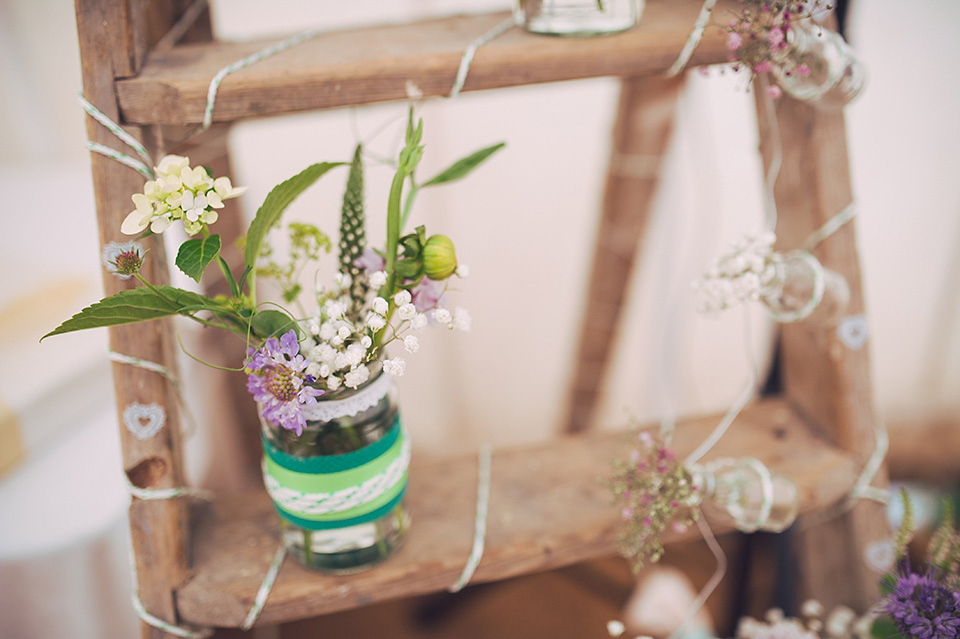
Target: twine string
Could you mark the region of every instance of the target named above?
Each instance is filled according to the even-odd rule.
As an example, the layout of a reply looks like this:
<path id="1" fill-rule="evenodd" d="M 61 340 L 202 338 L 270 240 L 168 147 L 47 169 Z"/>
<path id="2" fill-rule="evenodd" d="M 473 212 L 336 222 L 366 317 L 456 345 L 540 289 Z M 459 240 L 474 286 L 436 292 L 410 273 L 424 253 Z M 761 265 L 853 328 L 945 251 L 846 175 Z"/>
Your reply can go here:
<path id="1" fill-rule="evenodd" d="M 717 561 L 717 566 L 712 576 L 701 590 L 696 598 L 690 605 L 685 617 L 673 632 L 669 635 L 668 639 L 679 639 L 682 635 L 684 629 L 705 604 L 708 598 L 724 578 L 727 568 L 727 559 L 702 513 L 697 519 L 698 527 L 704 540 Z"/>
<path id="2" fill-rule="evenodd" d="M 149 171 L 149 178 L 153 178 L 152 162 L 145 146 L 138 140 L 121 128 L 119 124 L 110 119 L 105 113 L 92 104 L 80 93 L 80 105 L 90 116 L 137 153 L 143 161 L 141 165 Z M 114 151 L 117 155 L 137 161 L 121 153 Z M 96 144 L 90 141 L 87 148 L 92 144 Z"/>
<path id="3" fill-rule="evenodd" d="M 283 540 L 279 545 L 272 561 L 259 588 L 255 598 L 254 603 L 243 622 L 240 628 L 244 631 L 250 630 L 258 618 L 263 609 L 274 584 L 287 553 L 287 543 Z"/>
<path id="4" fill-rule="evenodd" d="M 467 47 L 462 56 L 461 60 L 452 90 L 449 96 L 451 98 L 455 98 L 461 93 L 473 60 L 476 53 L 479 48 L 502 34 L 511 28 L 516 24 L 514 18 L 511 17 L 499 23 L 477 38 Z"/>
<path id="5" fill-rule="evenodd" d="M 692 55 L 697 46 L 699 45 L 715 4 L 717 0 L 705 0 L 702 6 L 692 29 L 677 59 L 665 73 L 666 77 L 674 77 L 684 70 Z"/>
<path id="6" fill-rule="evenodd" d="M 459 579 L 448 590 L 453 593 L 459 592 L 469 583 L 482 557 L 484 550 L 487 522 L 491 476 L 491 465 L 492 449 L 489 444 L 483 444 L 478 453 L 478 481 L 474 539 L 470 556 Z"/>
<path id="7" fill-rule="evenodd" d="M 158 42 L 153 49 L 154 54 L 171 49 L 180 40 L 193 25 L 206 8 L 208 3 L 207 0 L 195 0 L 184 12 L 177 21 L 171 28 Z"/>
<path id="8" fill-rule="evenodd" d="M 114 362 L 138 367 L 158 374 L 164 377 L 172 386 L 179 405 L 184 414 L 185 420 L 188 426 L 184 433 L 189 436 L 196 430 L 196 423 L 185 397 L 182 386 L 178 378 L 166 367 L 158 363 L 117 352 L 109 349 L 107 353 L 109 359 Z"/>
<path id="9" fill-rule="evenodd" d="M 189 628 L 172 624 L 148 612 L 139 597 L 139 585 L 135 559 L 132 544 L 128 549 L 128 557 L 132 578 L 131 604 L 134 610 L 140 619 L 145 623 L 153 627 L 164 631 L 172 635 L 186 639 L 205 639 L 213 635 L 214 628 Z"/>

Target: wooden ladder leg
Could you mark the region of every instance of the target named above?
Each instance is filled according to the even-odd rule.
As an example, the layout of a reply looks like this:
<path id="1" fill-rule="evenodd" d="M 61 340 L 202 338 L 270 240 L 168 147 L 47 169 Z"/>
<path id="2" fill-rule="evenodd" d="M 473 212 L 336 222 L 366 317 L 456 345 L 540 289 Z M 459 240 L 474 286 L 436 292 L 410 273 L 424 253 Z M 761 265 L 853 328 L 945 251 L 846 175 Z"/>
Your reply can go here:
<path id="1" fill-rule="evenodd" d="M 162 2 L 158 0 L 134 3 L 118 1 L 75 0 L 85 98 L 115 122 L 121 122 L 114 85 L 116 79 L 137 74 L 151 46 L 168 30 L 189 2 Z M 115 363 L 113 369 L 124 469 L 131 483 L 139 488 L 156 490 L 184 486 L 180 434 L 180 421 L 174 389 L 164 376 L 137 366 Z M 183 581 L 187 570 L 187 520 L 182 499 L 142 500 L 134 498 L 128 511 L 140 599 L 147 611 L 169 623 L 178 623 L 174 589 Z M 119 232 L 124 217 L 132 209 L 131 194 L 142 191 L 145 178 L 137 172 L 95 152 L 91 156 L 94 189 L 101 244 L 131 240 Z M 168 321 L 158 321 L 110 328 L 110 350 L 159 364 L 175 373 L 174 342 Z M 164 421 L 161 431 L 142 440 L 122 425 L 125 410 L 138 404 L 154 411 L 163 410 Z M 140 241 L 149 251 L 141 272 L 152 283 L 165 284 L 170 279 L 161 236 Z M 136 155 L 106 129 L 88 117 L 87 128 L 89 140 L 128 154 Z M 105 295 L 134 287 L 136 280 L 121 280 L 103 271 Z M 127 132 L 143 142 L 151 152 L 157 148 L 147 130 L 128 127 Z M 143 623 L 142 636 L 157 639 L 174 636 Z M 202 20 L 192 32 L 203 32 Z"/>
<path id="2" fill-rule="evenodd" d="M 650 205 L 659 180 L 659 173 L 673 126 L 675 108 L 684 78 L 623 78 L 613 137 L 611 159 L 606 181 L 602 212 L 594 246 L 591 270 L 583 311 L 577 355 L 572 370 L 568 413 L 565 424 L 565 432 L 579 432 L 591 427 L 604 375 L 609 362 L 638 249 L 648 222 Z"/>
<path id="3" fill-rule="evenodd" d="M 880 421 L 873 402 L 868 347 L 852 348 L 845 346 L 833 328 L 813 329 L 800 324 L 782 326 L 783 379 L 786 396 L 796 409 L 824 434 L 865 463 L 875 447 L 875 427 Z M 775 118 L 780 135 L 783 161 L 774 194 L 778 209 L 778 249 L 800 248 L 811 234 L 852 202 L 843 112 L 825 111 L 785 96 L 776 103 Z M 843 603 L 864 610 L 877 597 L 877 574 L 864 562 L 867 544 L 887 538 L 889 533 L 883 505 L 862 500 L 853 510 L 820 525 L 809 526 L 798 535 L 799 567 L 803 581 L 802 595 L 818 597 L 827 607 Z M 825 267 L 844 275 L 851 291 L 846 317 L 864 314 L 860 268 L 855 243 L 855 222 L 850 222 L 820 244 L 815 253 Z M 763 91 L 756 87 L 762 156 L 768 168 L 772 157 L 774 137 Z M 885 485 L 886 475 L 882 469 L 875 483 Z"/>

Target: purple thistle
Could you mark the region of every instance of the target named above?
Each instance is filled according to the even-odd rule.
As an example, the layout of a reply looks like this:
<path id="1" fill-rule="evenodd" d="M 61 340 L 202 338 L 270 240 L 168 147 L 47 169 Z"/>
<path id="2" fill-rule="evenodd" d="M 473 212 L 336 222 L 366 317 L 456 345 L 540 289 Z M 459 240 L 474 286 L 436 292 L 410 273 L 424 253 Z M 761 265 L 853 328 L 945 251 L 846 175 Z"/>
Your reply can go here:
<path id="1" fill-rule="evenodd" d="M 919 639 L 957 639 L 960 635 L 960 594 L 943 584 L 932 571 L 922 575 L 910 572 L 908 567 L 898 578 L 893 590 L 887 597 L 884 610 L 892 619 L 900 632 Z"/>
<path id="2" fill-rule="evenodd" d="M 324 394 L 322 390 L 304 384 L 308 377 L 303 372 L 309 363 L 299 352 L 299 344 L 294 330 L 290 330 L 279 339 L 271 337 L 258 350 L 248 349 L 246 367 L 248 373 L 247 388 L 261 407 L 261 413 L 264 419 L 275 425 L 301 434 L 306 424 L 302 407 L 316 405 L 316 397 Z"/>

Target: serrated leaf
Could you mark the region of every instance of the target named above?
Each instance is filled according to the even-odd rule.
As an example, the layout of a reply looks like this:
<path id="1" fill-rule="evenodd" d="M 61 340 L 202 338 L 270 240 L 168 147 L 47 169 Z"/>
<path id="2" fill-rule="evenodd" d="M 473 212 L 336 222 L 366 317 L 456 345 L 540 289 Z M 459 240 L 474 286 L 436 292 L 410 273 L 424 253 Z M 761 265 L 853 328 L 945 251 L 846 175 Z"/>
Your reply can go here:
<path id="1" fill-rule="evenodd" d="M 219 235 L 213 235 L 206 238 L 196 238 L 185 241 L 179 248 L 175 263 L 182 272 L 199 283 L 201 277 L 206 267 L 219 255 L 221 247 L 221 240 Z"/>
<path id="2" fill-rule="evenodd" d="M 342 162 L 324 162 L 311 165 L 301 172 L 276 186 L 269 192 L 250 225 L 247 235 L 244 259 L 245 268 L 253 267 L 259 254 L 261 245 L 270 229 L 277 223 L 287 207 L 305 190 L 331 169 L 346 164 Z"/>
<path id="3" fill-rule="evenodd" d="M 198 294 L 167 286 L 161 286 L 154 289 L 143 287 L 122 291 L 93 304 L 82 310 L 53 330 L 45 335 L 41 339 L 54 335 L 92 328 L 112 326 L 138 322 L 170 316 L 199 307 L 224 310 L 223 306 L 219 305 L 213 300 Z"/>
<path id="4" fill-rule="evenodd" d="M 463 178 L 490 156 L 506 145 L 502 142 L 497 144 L 481 149 L 457 161 L 443 171 L 426 182 L 422 184 L 422 187 L 432 186 L 450 182 Z"/>
<path id="5" fill-rule="evenodd" d="M 292 329 L 296 331 L 299 337 L 301 331 L 295 320 L 285 313 L 281 311 L 272 309 L 259 311 L 252 317 L 251 326 L 255 334 L 263 339 L 270 337 L 275 337 L 285 333 Z"/>

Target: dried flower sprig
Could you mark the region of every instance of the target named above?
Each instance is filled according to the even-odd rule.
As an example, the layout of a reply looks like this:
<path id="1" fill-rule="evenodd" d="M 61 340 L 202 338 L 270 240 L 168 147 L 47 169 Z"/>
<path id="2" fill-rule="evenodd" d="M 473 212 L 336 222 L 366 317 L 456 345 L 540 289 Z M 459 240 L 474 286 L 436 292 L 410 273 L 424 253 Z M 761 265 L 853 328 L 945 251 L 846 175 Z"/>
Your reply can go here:
<path id="1" fill-rule="evenodd" d="M 745 67 L 754 76 L 772 71 L 777 66 L 784 75 L 808 76 L 812 70 L 801 59 L 800 53 L 792 43 L 789 34 L 794 25 L 803 20 L 811 20 L 822 12 L 832 10 L 833 4 L 822 0 L 791 1 L 783 0 L 739 0 L 743 7 L 726 26 L 727 35 L 726 44 L 730 61 L 734 63 L 735 70 Z M 781 93 L 779 87 L 772 85 L 768 89 L 772 98 L 779 97 Z"/>
<path id="2" fill-rule="evenodd" d="M 677 532 L 684 532 L 699 516 L 698 506 L 700 499 L 699 489 L 694 483 L 691 474 L 660 439 L 643 430 L 637 435 L 635 447 L 631 450 L 628 459 L 613 460 L 611 476 L 605 482 L 612 493 L 614 501 L 621 510 L 621 531 L 618 537 L 618 549 L 631 563 L 631 567 L 636 573 L 647 561 L 656 563 L 664 553 L 661 536 L 669 525 Z"/>
<path id="3" fill-rule="evenodd" d="M 699 311 L 708 314 L 714 314 L 746 301 L 757 301 L 763 291 L 773 283 L 777 277 L 776 254 L 772 249 L 777 237 L 772 233 L 765 233 L 759 236 L 748 235 L 731 243 L 729 251 L 716 260 L 692 286 L 700 297 Z"/>
<path id="4" fill-rule="evenodd" d="M 808 600 L 801 607 L 802 617 L 786 617 L 782 609 L 776 608 L 768 610 L 763 620 L 746 617 L 741 618 L 738 624 L 736 636 L 738 639 L 870 639 L 872 625 L 876 617 L 875 613 L 860 615 L 847 606 L 838 606 L 824 617 L 825 609 L 821 603 L 815 600 Z"/>

